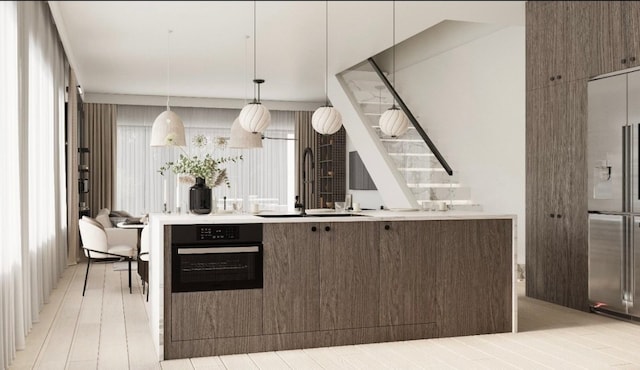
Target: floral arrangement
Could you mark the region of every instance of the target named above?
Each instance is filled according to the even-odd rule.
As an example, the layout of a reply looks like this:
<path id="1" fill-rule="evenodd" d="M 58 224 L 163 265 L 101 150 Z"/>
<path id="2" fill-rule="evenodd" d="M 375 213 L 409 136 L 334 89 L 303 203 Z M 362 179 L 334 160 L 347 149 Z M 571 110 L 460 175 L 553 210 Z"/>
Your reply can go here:
<path id="1" fill-rule="evenodd" d="M 208 186 L 212 188 L 225 184 L 228 188 L 230 185 L 226 168 L 222 168 L 223 163 L 234 162 L 243 159 L 241 155 L 236 157 L 228 157 L 214 158 L 208 153 L 202 156 L 194 155 L 193 156 L 182 153 L 176 162 L 171 161 L 166 163 L 157 171 L 164 176 L 165 172 L 170 171 L 180 176 L 180 181 L 191 185 L 195 184 L 195 178 L 203 178 Z M 198 148 L 202 148 L 206 146 L 208 142 L 206 136 L 200 134 L 193 137 L 193 144 Z M 224 148 L 226 145 L 226 138 L 217 138 L 216 141 L 217 146 Z"/>

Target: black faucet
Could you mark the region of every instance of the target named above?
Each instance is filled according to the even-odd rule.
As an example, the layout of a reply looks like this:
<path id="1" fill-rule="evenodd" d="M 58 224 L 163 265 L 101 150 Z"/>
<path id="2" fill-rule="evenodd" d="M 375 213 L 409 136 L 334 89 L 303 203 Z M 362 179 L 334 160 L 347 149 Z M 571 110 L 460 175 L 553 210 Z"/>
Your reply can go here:
<path id="1" fill-rule="evenodd" d="M 306 192 L 306 184 L 309 183 L 313 184 L 313 181 L 307 182 L 306 177 L 306 164 L 307 156 L 311 158 L 311 169 L 315 169 L 315 162 L 313 157 L 313 153 L 312 148 L 308 147 L 303 150 L 301 165 L 302 187 L 302 197 L 301 201 L 297 195 L 296 198 L 296 202 L 294 206 L 296 208 L 300 208 L 300 213 L 302 216 L 306 216 L 305 206 Z"/>

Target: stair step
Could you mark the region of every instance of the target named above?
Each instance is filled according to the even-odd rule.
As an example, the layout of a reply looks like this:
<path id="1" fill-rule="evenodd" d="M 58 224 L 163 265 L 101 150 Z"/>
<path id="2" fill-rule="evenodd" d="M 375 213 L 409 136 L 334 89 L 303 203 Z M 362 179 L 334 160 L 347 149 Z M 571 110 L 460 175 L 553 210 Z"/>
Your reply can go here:
<path id="1" fill-rule="evenodd" d="M 390 138 L 381 138 L 380 140 L 384 142 L 399 142 L 418 143 L 424 143 L 424 141 L 420 139 L 410 139 Z"/>
<path id="2" fill-rule="evenodd" d="M 438 207 L 441 202 L 445 202 L 450 210 L 469 211 L 482 211 L 482 206 L 470 200 L 437 201 L 423 200 L 417 200 L 423 210 L 431 210 L 435 211 L 438 210 Z"/>
<path id="3" fill-rule="evenodd" d="M 460 185 L 456 187 L 416 187 L 410 188 L 416 199 L 439 201 L 460 200 L 466 200 L 471 199 L 471 189 L 466 186 L 461 186 Z"/>
<path id="4" fill-rule="evenodd" d="M 462 188 L 461 184 L 455 183 L 407 183 L 408 188 Z"/>
<path id="5" fill-rule="evenodd" d="M 418 157 L 434 157 L 433 153 L 406 153 L 398 152 L 394 152 L 392 153 L 388 153 L 388 155 L 393 156 L 399 156 Z"/>
<path id="6" fill-rule="evenodd" d="M 444 168 L 398 168 L 399 171 L 412 172 L 445 172 Z"/>
<path id="7" fill-rule="evenodd" d="M 372 125 L 371 127 L 376 129 L 380 129 L 380 126 L 378 125 Z M 373 113 L 365 113 L 365 115 L 378 115 L 378 116 L 381 114 Z M 411 126 L 410 127 L 409 125 L 408 130 L 415 130 L 415 127 Z"/>

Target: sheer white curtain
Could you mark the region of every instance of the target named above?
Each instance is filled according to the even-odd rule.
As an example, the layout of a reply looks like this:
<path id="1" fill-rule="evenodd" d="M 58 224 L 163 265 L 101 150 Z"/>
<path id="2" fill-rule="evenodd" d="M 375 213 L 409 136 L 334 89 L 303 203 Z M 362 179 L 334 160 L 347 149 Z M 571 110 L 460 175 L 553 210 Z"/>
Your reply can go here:
<path id="1" fill-rule="evenodd" d="M 0 147 L 0 173 L 7 175 L 12 173 L 1 182 L 0 201 L 4 210 L 0 213 L 0 235 L 2 235 L 2 245 L 0 249 L 0 367 L 6 368 L 13 357 L 16 349 L 16 328 L 14 324 L 16 295 L 15 284 L 22 279 L 20 267 L 21 261 L 20 206 L 18 197 L 19 191 L 18 104 L 18 59 L 17 36 L 17 5 L 14 1 L 9 2 L 3 1 L 0 5 L 0 44 L 2 48 L 0 55 L 0 120 L 3 130 L 3 143 Z"/>
<path id="2" fill-rule="evenodd" d="M 0 199 L 3 209 L 0 213 L 1 240 L 0 257 L 0 365 L 5 369 L 14 357 L 16 350 L 24 348 L 25 338 L 33 323 L 38 320 L 40 310 L 47 300 L 66 264 L 66 198 L 64 170 L 64 54 L 46 2 L 0 2 L 0 39 L 2 46 L 0 57 L 0 119 L 3 129 L 3 143 L 0 147 L 0 170 L 4 177 Z"/>
<path id="3" fill-rule="evenodd" d="M 289 141 L 264 139 L 262 149 L 232 149 L 216 145 L 216 137 L 229 137 L 231 124 L 238 115 L 240 110 L 230 109 L 198 108 L 178 108 L 171 108 L 183 119 L 188 146 L 183 150 L 190 155 L 203 155 L 208 152 L 216 158 L 243 155 L 243 160 L 226 165 L 231 187 L 221 186 L 214 189 L 213 194 L 221 203 L 224 196 L 228 198 L 229 205 L 232 199 L 242 199 L 245 207 L 251 194 L 273 207 L 278 204 L 283 209 L 293 202 L 293 181 L 289 173 L 293 169 L 287 159 L 294 154 Z M 116 208 L 135 214 L 142 214 L 162 211 L 164 194 L 163 179 L 167 180 L 167 190 L 168 210 L 174 211 L 176 206 L 176 189 L 180 191 L 180 205 L 183 212 L 188 209 L 188 185 L 177 185 L 174 174 L 165 174 L 164 178 L 158 171 L 164 163 L 176 160 L 183 151 L 175 148 L 149 147 L 151 127 L 154 120 L 165 108 L 146 106 L 118 106 Z M 294 113 L 286 111 L 271 111 L 272 123 L 264 134 L 269 137 L 284 138 L 291 137 L 294 132 Z M 204 135 L 208 140 L 208 145 L 200 150 L 191 143 L 195 135 Z"/>

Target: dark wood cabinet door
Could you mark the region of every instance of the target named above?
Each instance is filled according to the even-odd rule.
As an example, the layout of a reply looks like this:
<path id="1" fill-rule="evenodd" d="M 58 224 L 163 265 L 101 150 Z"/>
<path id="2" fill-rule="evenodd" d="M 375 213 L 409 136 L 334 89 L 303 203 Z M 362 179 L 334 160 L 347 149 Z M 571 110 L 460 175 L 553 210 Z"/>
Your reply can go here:
<path id="1" fill-rule="evenodd" d="M 625 53 L 623 57 L 627 59 L 627 67 L 634 67 L 640 65 L 640 1 L 622 1 L 622 7 L 623 23 L 625 39 Z"/>
<path id="2" fill-rule="evenodd" d="M 565 48 L 565 37 L 563 31 L 563 25 L 564 13 L 557 4 L 546 1 L 526 2 L 526 59 L 527 69 L 526 84 L 527 90 L 530 90 L 546 86 L 552 83 L 551 77 L 560 74 L 558 70 L 564 63 L 564 53 L 556 52 Z"/>
<path id="3" fill-rule="evenodd" d="M 526 4 L 526 35 L 527 91 L 587 77 L 589 73 L 589 59 L 590 51 L 587 31 L 589 27 L 587 15 L 588 9 L 579 2 L 565 1 L 533 1 Z"/>
<path id="4" fill-rule="evenodd" d="M 318 225 L 314 223 L 270 223 L 264 224 L 263 239 L 264 292 L 263 305 L 263 334 L 289 333 L 296 332 L 315 331 L 319 329 L 319 260 L 320 254 Z"/>
<path id="5" fill-rule="evenodd" d="M 379 244 L 377 222 L 338 222 L 336 223 L 321 223 L 319 228 L 320 240 L 320 329 L 325 330 L 372 327 L 378 326 L 379 316 Z"/>
<path id="6" fill-rule="evenodd" d="M 489 333 L 509 332 L 512 328 L 512 280 L 513 276 L 512 233 L 512 219 L 504 220 L 463 220 L 431 221 L 439 227 L 436 235 L 441 245 L 438 261 L 437 279 L 442 312 L 439 318 L 440 337 Z"/>
<path id="7" fill-rule="evenodd" d="M 437 237 L 438 233 L 438 223 L 422 221 L 404 221 L 400 222 L 379 222 L 380 244 L 380 326 L 411 324 L 423 324 L 437 321 L 436 267 L 439 242 Z"/>
<path id="8" fill-rule="evenodd" d="M 231 337 L 241 337 L 262 335 L 262 305 L 263 291 L 259 289 L 248 289 L 246 290 L 235 290 L 177 293 L 171 294 L 171 302 L 172 318 L 170 323 L 172 331 L 170 341 L 175 342 L 184 341 Z"/>
<path id="9" fill-rule="evenodd" d="M 587 181 L 587 163 L 586 159 L 587 141 L 587 80 L 579 80 L 568 84 L 566 91 L 566 113 L 557 124 L 556 136 L 559 140 L 555 155 L 558 160 L 556 164 L 555 189 L 557 208 L 556 227 L 555 240 L 553 244 L 553 253 L 549 258 L 559 263 L 556 269 L 558 273 L 548 282 L 557 288 L 557 300 L 560 304 L 577 309 L 588 310 L 588 243 L 587 236 L 588 232 Z M 563 283 L 558 285 L 558 279 L 562 279 Z"/>
<path id="10" fill-rule="evenodd" d="M 585 309 L 587 300 L 587 249 L 586 160 L 587 80 L 584 79 L 527 92 L 527 196 L 527 232 L 526 258 L 527 278 L 526 287 L 528 296 L 579 309 Z"/>
<path id="11" fill-rule="evenodd" d="M 622 60 L 625 56 L 626 52 L 622 2 L 618 1 L 586 1 L 584 2 L 578 2 L 586 11 L 586 19 L 588 20 L 589 26 L 586 33 L 589 35 L 588 45 L 590 54 L 589 73 L 588 77 L 592 77 L 602 74 L 626 68 Z"/>

